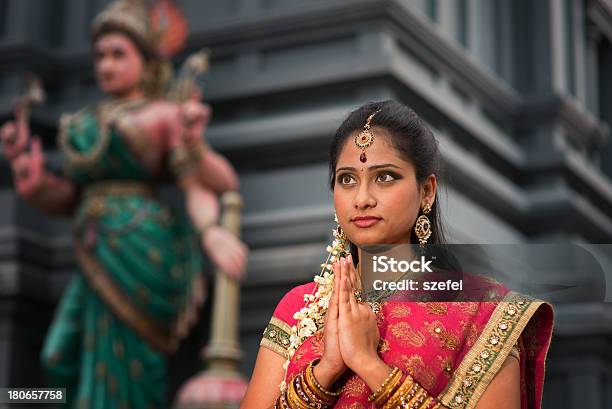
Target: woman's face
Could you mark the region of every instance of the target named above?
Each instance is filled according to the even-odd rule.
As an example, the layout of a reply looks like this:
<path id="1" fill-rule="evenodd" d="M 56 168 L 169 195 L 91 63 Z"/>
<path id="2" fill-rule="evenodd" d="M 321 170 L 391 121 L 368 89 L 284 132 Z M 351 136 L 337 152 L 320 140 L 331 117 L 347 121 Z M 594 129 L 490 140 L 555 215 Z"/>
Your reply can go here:
<path id="1" fill-rule="evenodd" d="M 94 62 L 96 78 L 100 88 L 106 93 L 113 95 L 120 96 L 126 95 L 134 90 L 139 88 L 144 68 L 144 61 L 139 51 L 134 43 L 125 34 L 119 33 L 108 33 L 100 36 L 94 44 Z"/>
<path id="2" fill-rule="evenodd" d="M 350 240 L 359 247 L 368 244 L 396 244 L 409 242 L 411 230 L 414 225 L 420 209 L 426 203 L 434 204 L 436 181 L 435 175 L 430 175 L 422 185 L 417 183 L 414 165 L 402 158 L 391 144 L 390 136 L 385 129 L 376 126 L 371 128 L 376 138 L 370 147 L 366 149 L 367 163 L 361 163 L 359 158 L 362 151 L 353 141 L 358 131 L 348 137 L 340 153 L 335 171 L 334 203 L 340 225 Z"/>

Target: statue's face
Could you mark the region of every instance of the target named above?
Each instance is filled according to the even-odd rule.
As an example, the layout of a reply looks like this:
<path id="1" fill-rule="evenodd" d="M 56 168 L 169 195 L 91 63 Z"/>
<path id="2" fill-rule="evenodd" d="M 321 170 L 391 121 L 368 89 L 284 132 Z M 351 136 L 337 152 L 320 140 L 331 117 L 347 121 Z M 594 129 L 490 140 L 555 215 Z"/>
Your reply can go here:
<path id="1" fill-rule="evenodd" d="M 132 91 L 140 86 L 144 68 L 144 61 L 138 49 L 127 35 L 120 33 L 108 33 L 100 36 L 94 44 L 94 62 L 96 78 L 99 86 L 106 93 L 118 96 L 124 95 Z"/>

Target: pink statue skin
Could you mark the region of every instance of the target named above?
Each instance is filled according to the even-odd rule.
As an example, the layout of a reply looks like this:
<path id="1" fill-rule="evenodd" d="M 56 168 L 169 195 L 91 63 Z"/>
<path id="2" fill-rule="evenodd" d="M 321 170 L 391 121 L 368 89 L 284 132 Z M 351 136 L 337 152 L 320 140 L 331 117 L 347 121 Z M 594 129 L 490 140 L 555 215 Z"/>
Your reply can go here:
<path id="1" fill-rule="evenodd" d="M 248 248 L 230 232 L 224 228 L 214 224 L 220 212 L 216 194 L 238 189 L 239 183 L 235 171 L 226 159 L 210 149 L 204 149 L 196 170 L 182 177 L 178 182 L 186 197 L 187 212 L 194 226 L 206 227 L 201 234 L 201 246 L 219 269 L 234 277 L 241 277 L 245 271 Z M 72 216 L 78 202 L 77 190 L 73 183 L 46 170 L 40 137 L 34 137 L 31 141 L 29 152 L 30 131 L 21 106 L 17 105 L 15 109 L 15 121 L 6 122 L 0 130 L 0 137 L 4 154 L 10 163 L 17 192 L 26 202 L 50 215 Z M 211 115 L 210 107 L 199 102 L 201 93 L 195 89 L 192 98 L 181 104 L 161 99 L 152 100 L 140 109 L 127 114 L 142 134 L 147 136 L 155 154 L 149 156 L 145 165 L 153 170 L 158 170 L 163 164 L 163 159 L 176 144 L 185 143 L 191 146 L 200 143 Z M 114 99 L 125 101 L 135 100 L 145 97 L 141 85 L 146 66 L 143 58 L 130 38 L 122 33 L 110 32 L 99 37 L 94 45 L 94 63 L 96 78 L 100 89 Z"/>

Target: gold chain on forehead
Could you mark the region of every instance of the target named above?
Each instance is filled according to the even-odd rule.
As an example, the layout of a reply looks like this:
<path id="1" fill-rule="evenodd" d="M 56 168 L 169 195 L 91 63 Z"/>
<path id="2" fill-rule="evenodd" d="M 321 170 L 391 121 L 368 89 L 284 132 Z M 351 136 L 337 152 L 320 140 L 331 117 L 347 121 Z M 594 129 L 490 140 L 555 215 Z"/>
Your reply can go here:
<path id="1" fill-rule="evenodd" d="M 360 162 L 364 163 L 367 162 L 367 159 L 365 151 L 374 141 L 374 135 L 371 129 L 371 123 L 376 113 L 380 112 L 380 109 L 373 113 L 368 117 L 365 125 L 363 130 L 355 138 L 355 142 L 356 146 L 362 150 L 360 157 Z"/>

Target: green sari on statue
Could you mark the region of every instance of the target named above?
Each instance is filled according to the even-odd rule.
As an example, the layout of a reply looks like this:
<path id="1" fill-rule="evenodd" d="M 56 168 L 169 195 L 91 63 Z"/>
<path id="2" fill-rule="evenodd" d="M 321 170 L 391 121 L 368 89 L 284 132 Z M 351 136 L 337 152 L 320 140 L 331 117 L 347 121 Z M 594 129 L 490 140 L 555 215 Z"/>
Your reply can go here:
<path id="1" fill-rule="evenodd" d="M 128 107 L 93 108 L 62 118 L 60 143 L 65 159 L 65 175 L 79 187 L 81 197 L 75 216 L 75 250 L 79 271 L 71 280 L 61 300 L 43 349 L 42 360 L 51 385 L 67 388 L 68 408 L 140 408 L 145 409 L 166 407 L 166 355 L 174 351 L 181 337 L 185 336 L 196 319 L 196 311 L 204 298 L 203 262 L 198 237 L 184 212 L 179 212 L 164 203 L 156 195 L 156 185 L 169 174 L 165 165 L 160 173 L 148 170 L 143 159 L 151 148 L 146 136 L 139 134 L 133 126 L 117 126 L 127 110 L 144 105 L 146 100 Z"/>

